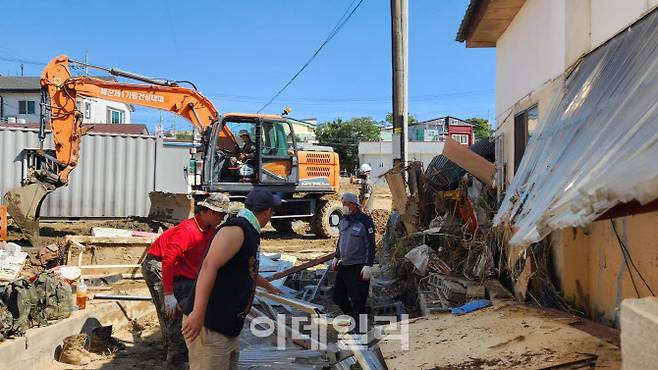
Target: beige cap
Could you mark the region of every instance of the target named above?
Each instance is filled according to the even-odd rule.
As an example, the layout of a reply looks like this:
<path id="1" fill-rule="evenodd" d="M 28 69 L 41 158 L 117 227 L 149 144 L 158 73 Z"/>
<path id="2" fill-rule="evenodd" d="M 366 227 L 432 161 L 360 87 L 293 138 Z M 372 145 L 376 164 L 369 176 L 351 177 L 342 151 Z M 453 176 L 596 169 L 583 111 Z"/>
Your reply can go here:
<path id="1" fill-rule="evenodd" d="M 209 196 L 204 200 L 197 203 L 198 206 L 207 208 L 217 212 L 228 213 L 228 211 L 230 200 L 228 196 L 224 194 L 220 193 L 214 193 Z"/>

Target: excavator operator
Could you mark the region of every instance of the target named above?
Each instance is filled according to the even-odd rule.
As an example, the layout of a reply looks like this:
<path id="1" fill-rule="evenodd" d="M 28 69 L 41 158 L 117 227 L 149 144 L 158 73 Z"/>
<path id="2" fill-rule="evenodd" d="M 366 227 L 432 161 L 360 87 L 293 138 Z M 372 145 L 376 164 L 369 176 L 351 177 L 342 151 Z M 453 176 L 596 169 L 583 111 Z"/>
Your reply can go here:
<path id="1" fill-rule="evenodd" d="M 254 158 L 255 153 L 256 149 L 254 144 L 249 135 L 248 130 L 239 130 L 239 136 L 244 143 L 243 147 L 240 149 L 239 160 L 246 161 Z"/>
<path id="2" fill-rule="evenodd" d="M 256 151 L 256 147 L 247 130 L 241 129 L 238 135 L 244 144 L 239 150 L 236 150 L 235 155 L 230 157 L 230 166 L 238 166 L 232 168 L 230 173 L 231 177 L 235 177 L 237 179 L 249 177 L 253 177 L 255 163 L 254 162 Z"/>

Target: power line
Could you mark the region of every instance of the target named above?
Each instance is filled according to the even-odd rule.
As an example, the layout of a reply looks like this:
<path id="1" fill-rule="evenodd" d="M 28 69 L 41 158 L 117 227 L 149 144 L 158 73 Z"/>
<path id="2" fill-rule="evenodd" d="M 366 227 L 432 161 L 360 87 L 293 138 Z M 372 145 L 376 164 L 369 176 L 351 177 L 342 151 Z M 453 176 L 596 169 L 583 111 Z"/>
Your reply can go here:
<path id="1" fill-rule="evenodd" d="M 294 81 L 310 64 L 329 41 L 334 38 L 365 0 L 360 0 L 350 12 L 350 9 L 356 0 L 354 0 L 350 4 L 328 36 L 315 52 L 307 61 L 293 76 L 272 98 L 257 111 L 258 114 L 268 106 L 282 94 L 285 89 L 291 85 Z"/>
<path id="2" fill-rule="evenodd" d="M 290 97 L 285 99 L 286 102 L 295 104 L 306 105 L 339 105 L 349 103 L 391 103 L 391 97 L 363 97 L 341 98 L 314 98 Z M 484 90 L 460 91 L 432 94 L 411 96 L 409 100 L 415 102 L 422 102 L 433 101 L 444 98 L 465 96 L 488 95 L 494 93 L 494 89 Z M 258 103 L 265 101 L 266 97 L 239 95 L 209 92 L 204 95 L 223 99 L 234 102 L 249 103 Z"/>
<path id="3" fill-rule="evenodd" d="M 45 63 L 35 61 L 27 60 L 19 58 L 9 57 L 4 57 L 0 56 L 0 61 L 2 61 L 20 63 L 33 65 L 44 66 L 47 64 Z"/>
<path id="4" fill-rule="evenodd" d="M 640 295 L 633 276 L 633 270 L 631 270 L 631 266 L 633 268 L 653 297 L 655 296 L 654 292 L 645 279 L 635 264 L 626 245 L 623 241 L 616 228 L 615 222 L 611 219 L 610 221 L 611 225 L 619 244 L 625 263 L 628 269 L 632 284 L 638 298 L 640 297 Z"/>

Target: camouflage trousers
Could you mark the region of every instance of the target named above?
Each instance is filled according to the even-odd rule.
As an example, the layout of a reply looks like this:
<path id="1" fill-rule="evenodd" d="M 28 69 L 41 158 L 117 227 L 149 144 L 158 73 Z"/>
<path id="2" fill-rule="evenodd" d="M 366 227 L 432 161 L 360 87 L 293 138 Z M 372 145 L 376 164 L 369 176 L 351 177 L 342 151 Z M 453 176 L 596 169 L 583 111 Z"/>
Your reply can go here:
<path id="1" fill-rule="evenodd" d="M 150 255 L 147 256 L 142 264 L 142 272 L 146 283 L 152 296 L 160 326 L 161 332 L 163 339 L 164 359 L 166 359 L 168 369 L 184 369 L 188 358 L 187 348 L 181 332 L 182 322 L 182 313 L 178 310 L 173 317 L 166 317 L 164 310 L 164 291 L 162 285 L 162 262 Z M 194 286 L 194 281 L 185 279 L 175 279 L 174 284 L 174 293 L 178 301 L 181 302 L 190 294 Z"/>

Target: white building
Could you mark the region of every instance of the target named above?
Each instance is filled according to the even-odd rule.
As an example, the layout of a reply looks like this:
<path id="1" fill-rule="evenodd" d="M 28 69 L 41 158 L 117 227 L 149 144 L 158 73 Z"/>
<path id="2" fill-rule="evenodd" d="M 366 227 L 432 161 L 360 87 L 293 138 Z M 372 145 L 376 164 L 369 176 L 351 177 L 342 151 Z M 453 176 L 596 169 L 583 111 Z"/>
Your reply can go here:
<path id="1" fill-rule="evenodd" d="M 372 169 L 371 176 L 377 177 L 391 169 L 393 165 L 392 145 L 392 141 L 381 141 L 377 142 L 360 142 L 358 149 L 359 164 L 367 163 L 371 165 Z M 429 164 L 434 157 L 442 153 L 444 142 L 433 141 L 435 142 L 425 141 L 423 142 L 412 142 L 408 147 L 408 157 L 410 161 L 421 161 L 425 167 Z"/>
<path id="2" fill-rule="evenodd" d="M 503 165 L 506 183 L 511 180 L 522 157 L 528 138 L 537 127 L 539 121 L 547 115 L 558 77 L 564 76 L 585 55 L 598 47 L 648 13 L 658 5 L 658 0 L 494 0 L 490 1 L 472 0 L 459 30 L 457 40 L 466 42 L 468 48 L 492 47 L 496 49 L 496 134 L 502 145 L 501 151 L 510 157 Z"/>
<path id="3" fill-rule="evenodd" d="M 497 186 L 505 196 L 496 218 L 514 231 L 509 240 L 508 255 L 521 256 L 526 245 L 542 240 L 552 255 L 551 263 L 558 290 L 571 305 L 592 318 L 618 328 L 623 321 L 622 299 L 654 295 L 647 286 L 635 287 L 632 273 L 654 283 L 658 281 L 658 267 L 654 261 L 658 261 L 658 240 L 655 236 L 658 223 L 658 193 L 648 193 L 658 188 L 658 165 L 655 159 L 658 151 L 658 67 L 658 0 L 472 0 L 456 37 L 470 48 L 496 47 L 496 136 Z M 639 333 L 631 332 L 637 343 L 652 343 Z M 628 357 L 624 353 L 624 368 L 647 368 L 627 364 Z M 645 328 L 644 333 L 656 332 L 654 319 L 654 326 Z M 631 258 L 638 263 L 632 267 L 628 263 Z"/>
<path id="4" fill-rule="evenodd" d="M 15 123 L 38 123 L 40 119 L 41 88 L 38 77 L 28 77 L 0 76 L 0 122 Z M 78 98 L 78 108 L 83 114 L 83 123 L 107 123 L 118 124 L 131 123 L 131 113 L 134 109 L 131 105 L 97 98 Z M 111 77 L 96 77 L 104 79 L 114 79 Z"/>

